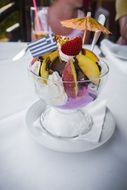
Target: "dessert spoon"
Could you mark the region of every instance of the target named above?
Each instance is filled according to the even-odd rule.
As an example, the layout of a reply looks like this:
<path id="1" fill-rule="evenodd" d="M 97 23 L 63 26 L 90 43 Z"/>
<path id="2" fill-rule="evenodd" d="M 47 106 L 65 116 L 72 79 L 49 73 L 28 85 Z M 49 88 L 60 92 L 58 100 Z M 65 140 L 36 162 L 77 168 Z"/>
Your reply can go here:
<path id="1" fill-rule="evenodd" d="M 24 48 L 12 58 L 12 61 L 16 61 L 23 57 L 27 51 L 29 49 L 26 47 Z"/>

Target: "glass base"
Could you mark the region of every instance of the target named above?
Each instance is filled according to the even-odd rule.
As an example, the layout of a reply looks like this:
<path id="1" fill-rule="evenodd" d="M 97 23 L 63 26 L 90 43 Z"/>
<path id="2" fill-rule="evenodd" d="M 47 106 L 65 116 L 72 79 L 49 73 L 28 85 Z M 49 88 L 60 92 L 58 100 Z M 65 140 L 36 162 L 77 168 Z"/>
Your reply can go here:
<path id="1" fill-rule="evenodd" d="M 41 118 L 41 124 L 44 130 L 51 135 L 60 138 L 74 138 L 80 135 L 86 134 L 87 133 L 91 130 L 93 123 L 91 116 L 89 114 L 85 113 L 80 109 L 72 110 L 64 110 L 50 107 L 52 108 L 46 108 L 45 112 L 42 113 Z"/>

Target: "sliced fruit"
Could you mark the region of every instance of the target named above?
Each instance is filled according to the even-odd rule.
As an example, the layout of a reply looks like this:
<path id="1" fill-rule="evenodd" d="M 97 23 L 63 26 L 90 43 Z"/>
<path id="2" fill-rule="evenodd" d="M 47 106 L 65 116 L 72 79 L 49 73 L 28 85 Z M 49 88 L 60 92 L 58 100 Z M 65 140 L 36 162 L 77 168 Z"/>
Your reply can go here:
<path id="1" fill-rule="evenodd" d="M 91 50 L 83 48 L 82 50 L 82 54 L 86 56 L 95 62 L 98 62 L 99 60 L 99 59 L 96 55 L 96 54 L 91 51 Z"/>
<path id="2" fill-rule="evenodd" d="M 42 58 L 42 60 L 47 58 L 48 56 L 50 58 L 51 62 L 55 60 L 59 55 L 59 54 L 58 50 L 55 50 L 55 51 L 44 54 L 41 58 Z"/>
<path id="3" fill-rule="evenodd" d="M 77 77 L 74 65 L 72 61 L 73 60 L 69 60 L 66 64 L 64 69 L 63 72 L 62 78 L 64 82 L 63 82 L 65 90 L 66 94 L 67 92 L 68 97 L 76 98 L 75 97 L 77 96 L 78 90 L 77 81 Z"/>
<path id="4" fill-rule="evenodd" d="M 51 52 L 48 57 L 49 57 L 51 62 L 53 62 L 59 55 L 59 54 L 58 50 L 54 50 L 56 51 Z"/>
<path id="5" fill-rule="evenodd" d="M 71 56 L 77 55 L 81 50 L 82 48 L 82 39 L 79 35 L 79 37 L 75 37 L 75 38 L 68 41 L 64 43 L 61 47 L 61 51 L 65 54 Z"/>
<path id="6" fill-rule="evenodd" d="M 49 53 L 46 53 L 40 57 L 42 60 L 47 58 L 50 54 L 52 52 L 47 52 Z"/>
<path id="7" fill-rule="evenodd" d="M 50 61 L 49 58 L 47 58 L 43 60 L 40 68 L 40 75 L 43 79 L 44 83 L 47 83 L 48 75 L 47 65 L 49 62 Z"/>
<path id="8" fill-rule="evenodd" d="M 83 72 L 88 78 L 92 82 L 96 84 L 100 83 L 99 82 L 99 78 L 100 74 L 99 68 L 96 62 L 95 62 L 86 56 L 85 56 L 81 54 L 77 55 L 76 57 L 78 61 L 79 66 Z"/>

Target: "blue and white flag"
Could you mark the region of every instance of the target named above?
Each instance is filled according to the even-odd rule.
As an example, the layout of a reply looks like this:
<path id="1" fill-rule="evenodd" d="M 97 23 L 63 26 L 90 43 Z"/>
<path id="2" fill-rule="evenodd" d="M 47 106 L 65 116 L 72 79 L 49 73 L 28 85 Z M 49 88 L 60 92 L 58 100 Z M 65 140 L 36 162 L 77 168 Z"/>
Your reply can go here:
<path id="1" fill-rule="evenodd" d="M 28 43 L 28 47 L 33 57 L 39 57 L 39 56 L 49 52 L 57 49 L 57 44 L 55 40 L 55 38 L 53 34 L 47 34 L 46 36 L 36 41 L 35 41 Z"/>

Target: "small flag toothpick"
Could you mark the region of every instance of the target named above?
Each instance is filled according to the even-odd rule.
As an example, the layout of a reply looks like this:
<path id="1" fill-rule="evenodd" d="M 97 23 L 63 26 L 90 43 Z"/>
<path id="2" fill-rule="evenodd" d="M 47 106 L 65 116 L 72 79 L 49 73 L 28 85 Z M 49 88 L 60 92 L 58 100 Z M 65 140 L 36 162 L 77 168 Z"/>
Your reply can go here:
<path id="1" fill-rule="evenodd" d="M 35 41 L 28 43 L 28 47 L 33 57 L 39 57 L 39 56 L 49 52 L 57 49 L 57 44 L 55 40 L 55 38 L 53 34 L 47 34 L 46 36 L 36 41 Z"/>

